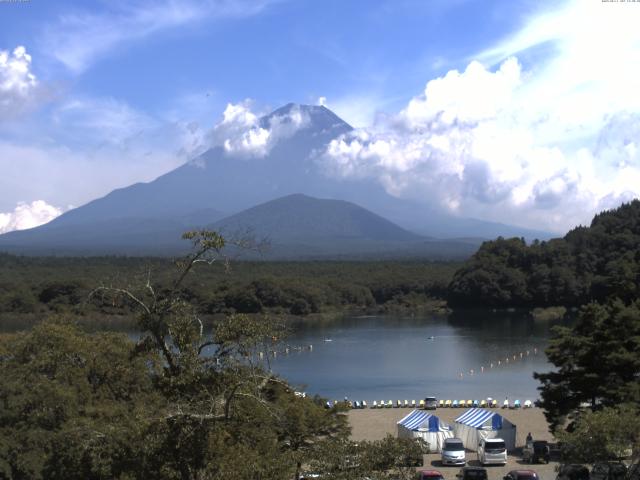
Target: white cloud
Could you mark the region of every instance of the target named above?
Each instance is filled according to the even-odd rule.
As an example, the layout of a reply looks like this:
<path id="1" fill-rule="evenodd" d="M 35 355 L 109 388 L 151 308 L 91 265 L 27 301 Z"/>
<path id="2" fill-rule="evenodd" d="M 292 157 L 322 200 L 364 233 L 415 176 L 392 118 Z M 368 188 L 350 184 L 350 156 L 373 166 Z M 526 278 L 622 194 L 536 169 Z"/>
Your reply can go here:
<path id="1" fill-rule="evenodd" d="M 26 203 L 20 202 L 12 212 L 0 213 L 0 234 L 12 231 L 33 228 L 43 224 L 47 223 L 63 213 L 63 210 L 54 206 L 50 205 L 43 200 L 36 200 L 30 203 Z"/>
<path id="2" fill-rule="evenodd" d="M 376 178 L 392 194 L 438 204 L 463 215 L 514 223 L 561 231 L 579 222 L 587 222 L 597 209 L 640 195 L 640 95 L 640 28 L 640 10 L 633 5 L 592 2 L 571 2 L 566 7 L 534 16 L 520 33 L 491 49 L 480 53 L 477 58 L 497 65 L 492 69 L 473 59 L 462 72 L 455 70 L 428 82 L 423 93 L 415 97 L 396 115 L 378 118 L 373 125 L 332 141 L 326 153 L 330 174 Z M 531 50 L 544 47 L 544 60 L 523 66 L 513 54 L 528 58 Z"/>
<path id="3" fill-rule="evenodd" d="M 63 15 L 45 29 L 42 42 L 51 55 L 72 71 L 78 73 L 83 71 L 100 57 L 127 43 L 132 42 L 163 31 L 212 18 L 228 18 L 249 16 L 260 12 L 268 4 L 270 0 L 242 0 L 230 2 L 225 0 L 182 1 L 168 0 L 133 0 L 119 4 L 109 4 L 109 8 L 100 13 L 80 11 Z"/>
<path id="4" fill-rule="evenodd" d="M 34 101 L 33 97 L 38 84 L 35 76 L 31 70 L 31 66 L 32 58 L 27 52 L 24 46 L 18 46 L 11 52 L 0 49 L 0 121 L 7 118 L 15 116 L 27 108 Z"/>
<path id="5" fill-rule="evenodd" d="M 223 114 L 223 119 L 214 127 L 212 135 L 214 145 L 222 145 L 228 154 L 243 157 L 264 157 L 276 145 L 279 140 L 292 136 L 295 132 L 309 124 L 310 120 L 309 115 L 297 105 L 293 105 L 288 111 L 272 115 L 261 120 L 258 115 L 251 111 L 251 100 L 247 100 L 238 104 L 228 104 Z"/>

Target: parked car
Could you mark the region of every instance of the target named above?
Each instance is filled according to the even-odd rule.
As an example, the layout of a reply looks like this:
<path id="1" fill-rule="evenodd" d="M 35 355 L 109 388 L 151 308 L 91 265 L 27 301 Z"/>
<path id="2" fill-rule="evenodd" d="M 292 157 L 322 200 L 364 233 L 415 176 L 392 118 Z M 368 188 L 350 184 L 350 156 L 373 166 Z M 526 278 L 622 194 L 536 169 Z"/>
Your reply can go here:
<path id="1" fill-rule="evenodd" d="M 442 473 L 436 470 L 420 470 L 416 472 L 416 480 L 444 480 Z"/>
<path id="2" fill-rule="evenodd" d="M 477 453 L 479 461 L 481 465 L 492 464 L 497 464 L 506 465 L 507 461 L 507 453 L 505 441 L 500 438 L 488 438 L 480 440 Z"/>
<path id="3" fill-rule="evenodd" d="M 427 409 L 436 409 L 438 404 L 436 398 L 434 397 L 426 397 L 424 400 L 424 408 Z"/>
<path id="4" fill-rule="evenodd" d="M 558 467 L 558 473 L 555 480 L 590 480 L 590 474 L 588 468 L 583 465 L 577 464 L 563 464 Z"/>
<path id="5" fill-rule="evenodd" d="M 503 477 L 503 480 L 539 480 L 539 477 L 535 471 L 526 469 L 520 470 L 513 470 Z"/>
<path id="6" fill-rule="evenodd" d="M 550 459 L 550 449 L 549 445 L 547 441 L 529 441 L 523 449 L 522 454 L 523 461 L 527 463 L 536 463 L 540 462 L 549 463 Z"/>
<path id="7" fill-rule="evenodd" d="M 625 480 L 627 473 L 627 469 L 626 465 L 620 462 L 600 462 L 593 465 L 590 475 L 590 480 Z"/>
<path id="8" fill-rule="evenodd" d="M 458 438 L 448 438 L 444 440 L 441 455 L 441 460 L 443 465 L 466 465 L 466 458 L 465 449 L 462 440 Z"/>
<path id="9" fill-rule="evenodd" d="M 460 480 L 487 480 L 488 478 L 486 469 L 481 467 L 462 467 L 456 477 Z"/>

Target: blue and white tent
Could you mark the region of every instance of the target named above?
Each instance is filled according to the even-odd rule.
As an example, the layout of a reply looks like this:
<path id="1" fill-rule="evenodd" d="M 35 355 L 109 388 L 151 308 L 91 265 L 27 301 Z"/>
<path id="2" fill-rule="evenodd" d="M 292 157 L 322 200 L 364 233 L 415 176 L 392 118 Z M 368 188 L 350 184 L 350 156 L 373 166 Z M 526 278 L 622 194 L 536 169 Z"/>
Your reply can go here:
<path id="1" fill-rule="evenodd" d="M 430 452 L 441 452 L 444 439 L 453 437 L 453 430 L 448 424 L 441 422 L 438 417 L 422 410 L 414 410 L 397 422 L 398 430 L 398 438 L 421 438 L 428 443 Z"/>
<path id="2" fill-rule="evenodd" d="M 481 439 L 486 438 L 500 438 L 504 440 L 508 451 L 515 449 L 516 435 L 516 426 L 496 412 L 490 410 L 479 408 L 473 408 L 460 415 L 455 421 L 454 427 L 455 437 L 460 438 L 466 448 L 473 451 L 477 451 L 478 445 Z"/>

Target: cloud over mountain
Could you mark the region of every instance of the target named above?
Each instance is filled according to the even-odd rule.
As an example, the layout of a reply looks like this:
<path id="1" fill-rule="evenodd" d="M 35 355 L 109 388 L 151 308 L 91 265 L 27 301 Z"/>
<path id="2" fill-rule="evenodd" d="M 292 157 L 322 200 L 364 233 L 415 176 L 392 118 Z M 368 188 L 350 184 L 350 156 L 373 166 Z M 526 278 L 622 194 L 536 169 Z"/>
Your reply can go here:
<path id="1" fill-rule="evenodd" d="M 32 228 L 47 223 L 63 213 L 62 209 L 56 207 L 48 204 L 43 200 L 37 200 L 30 203 L 18 203 L 13 212 L 0 213 L 0 234 L 16 230 L 22 230 Z"/>
<path id="2" fill-rule="evenodd" d="M 251 102 L 247 100 L 238 104 L 227 104 L 222 119 L 214 128 L 212 134 L 212 145 L 222 145 L 228 154 L 249 157 L 264 157 L 279 140 L 290 137 L 299 129 L 309 125 L 310 121 L 309 115 L 296 105 L 285 111 L 261 119 L 251 111 Z"/>
<path id="3" fill-rule="evenodd" d="M 514 221 L 560 231 L 576 221 L 587 221 L 594 212 L 610 204 L 640 195 L 640 151 L 637 140 L 640 129 L 640 102 L 630 91 L 640 88 L 637 74 L 620 78 L 621 92 L 611 88 L 615 78 L 629 70 L 627 58 L 640 58 L 640 33 L 630 32 L 625 50 L 627 57 L 597 47 L 589 58 L 575 48 L 582 40 L 594 43 L 588 26 L 595 23 L 608 30 L 618 28 L 614 22 L 605 26 L 596 21 L 601 9 L 571 3 L 568 8 L 532 19 L 516 40 L 507 40 L 503 46 L 481 54 L 479 58 L 500 60 L 496 67 L 489 67 L 473 59 L 463 71 L 451 70 L 445 75 L 428 81 L 423 92 L 413 98 L 397 113 L 381 117 L 371 126 L 348 133 L 330 143 L 323 157 L 329 173 L 337 176 L 375 179 L 394 195 L 437 204 L 448 210 L 485 219 Z M 541 66 L 526 68 L 529 51 L 551 41 L 558 49 Z M 567 30 L 551 28 L 555 25 L 575 25 Z M 608 11 L 607 16 L 619 17 L 625 13 Z M 576 13 L 577 23 L 567 16 L 568 12 Z M 625 21 L 621 25 L 626 32 L 630 24 Z"/>

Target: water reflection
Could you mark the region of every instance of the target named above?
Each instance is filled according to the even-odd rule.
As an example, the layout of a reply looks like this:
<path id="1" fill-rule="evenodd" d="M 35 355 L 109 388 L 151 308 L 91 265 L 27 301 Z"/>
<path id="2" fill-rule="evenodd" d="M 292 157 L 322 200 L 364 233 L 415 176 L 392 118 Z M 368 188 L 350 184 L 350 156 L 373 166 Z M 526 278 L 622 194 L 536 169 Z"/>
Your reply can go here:
<path id="1" fill-rule="evenodd" d="M 550 369 L 543 352 L 547 345 L 550 327 L 558 322 L 535 321 L 522 312 L 466 311 L 447 317 L 434 315 L 406 317 L 398 316 L 350 317 L 319 325 L 305 324 L 299 327 L 288 341 L 293 344 L 313 344 L 313 352 L 296 352 L 270 360 L 272 368 L 294 384 L 304 384 L 307 391 L 335 399 L 349 398 L 371 400 L 418 399 L 430 394 L 439 398 L 478 399 L 486 397 L 532 399 L 537 398 L 537 384 L 532 377 L 533 371 L 545 371 Z"/>

